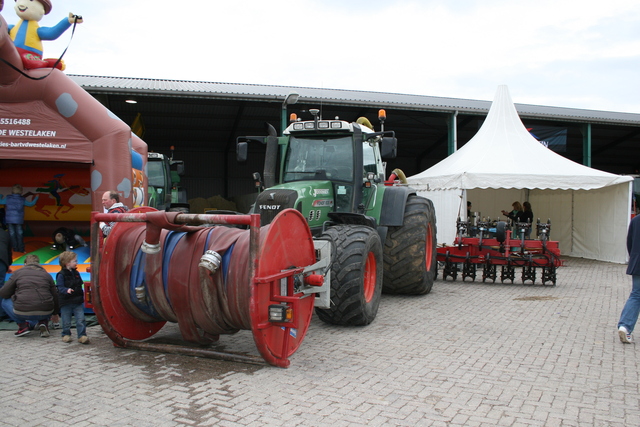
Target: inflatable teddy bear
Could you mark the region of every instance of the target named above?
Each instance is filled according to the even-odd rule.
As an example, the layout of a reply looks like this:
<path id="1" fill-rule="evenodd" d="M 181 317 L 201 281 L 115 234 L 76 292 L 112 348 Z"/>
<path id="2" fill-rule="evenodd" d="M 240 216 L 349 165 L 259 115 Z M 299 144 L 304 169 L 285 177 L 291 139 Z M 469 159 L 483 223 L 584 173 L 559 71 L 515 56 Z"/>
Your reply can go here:
<path id="1" fill-rule="evenodd" d="M 42 40 L 55 40 L 74 23 L 82 23 L 82 18 L 71 13 L 68 17 L 63 19 L 55 27 L 40 27 L 38 23 L 44 15 L 49 14 L 52 8 L 52 4 L 50 0 L 16 0 L 14 9 L 20 20 L 17 24 L 8 26 L 10 38 L 12 39 L 22 59 L 23 65 L 25 69 L 43 68 L 50 68 L 55 67 L 64 71 L 64 63 L 61 61 L 56 65 L 57 60 L 50 58 L 43 59 Z"/>

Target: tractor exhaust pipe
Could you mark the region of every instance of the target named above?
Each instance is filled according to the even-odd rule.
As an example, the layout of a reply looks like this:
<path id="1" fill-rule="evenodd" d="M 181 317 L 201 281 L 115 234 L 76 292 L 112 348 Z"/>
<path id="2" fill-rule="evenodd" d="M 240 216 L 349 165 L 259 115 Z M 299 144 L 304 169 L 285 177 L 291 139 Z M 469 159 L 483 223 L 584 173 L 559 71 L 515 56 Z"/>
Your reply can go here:
<path id="1" fill-rule="evenodd" d="M 276 185 L 276 167 L 278 151 L 278 143 L 277 132 L 273 126 L 267 123 L 268 135 L 266 138 L 266 149 L 264 169 L 263 173 L 264 179 L 264 184 L 265 188 L 270 188 Z"/>

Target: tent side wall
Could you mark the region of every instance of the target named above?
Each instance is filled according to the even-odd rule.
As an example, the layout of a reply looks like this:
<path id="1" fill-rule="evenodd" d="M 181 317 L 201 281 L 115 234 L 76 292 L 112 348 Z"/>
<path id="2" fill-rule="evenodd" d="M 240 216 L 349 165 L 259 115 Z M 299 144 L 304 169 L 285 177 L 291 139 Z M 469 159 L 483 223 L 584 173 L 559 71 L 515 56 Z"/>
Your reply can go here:
<path id="1" fill-rule="evenodd" d="M 537 189 L 529 191 L 529 202 L 531 203 L 534 214 L 534 221 L 551 222 L 551 228 L 550 239 L 559 242 L 559 246 L 560 250 L 563 255 L 572 255 L 574 244 L 573 227 L 574 221 L 573 217 L 574 211 L 574 190 L 544 190 Z M 532 238 L 535 238 L 536 233 L 535 228 L 532 232 Z"/>
<path id="2" fill-rule="evenodd" d="M 462 190 L 456 189 L 450 190 L 422 191 L 417 191 L 417 195 L 430 199 L 433 203 L 435 209 L 437 229 L 437 235 L 436 237 L 438 244 L 452 244 L 456 235 L 456 223 L 458 216 L 466 216 L 466 202 L 464 202 L 464 208 L 461 207 L 463 202 L 461 198 Z"/>
<path id="3" fill-rule="evenodd" d="M 585 191 L 581 190 L 574 192 L 574 214 L 573 229 L 574 241 L 571 256 L 581 257 L 606 261 L 624 263 L 628 261 L 628 255 L 626 249 L 626 236 L 630 220 L 631 205 L 632 183 L 629 182 L 596 190 Z"/>

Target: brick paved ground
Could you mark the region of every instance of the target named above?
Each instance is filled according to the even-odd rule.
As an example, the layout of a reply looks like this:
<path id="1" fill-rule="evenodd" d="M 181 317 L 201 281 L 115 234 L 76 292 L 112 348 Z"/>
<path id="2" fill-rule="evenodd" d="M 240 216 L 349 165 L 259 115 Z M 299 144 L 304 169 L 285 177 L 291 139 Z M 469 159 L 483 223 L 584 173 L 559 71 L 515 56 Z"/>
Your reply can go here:
<path id="1" fill-rule="evenodd" d="M 14 426 L 177 426 L 181 425 L 262 426 L 396 426 L 640 426 L 639 351 L 636 344 L 622 345 L 616 335 L 616 322 L 631 285 L 623 265 L 569 258 L 559 272 L 558 287 L 437 281 L 431 294 L 421 297 L 384 296 L 375 323 L 362 329 L 327 326 L 314 317 L 308 335 L 287 369 L 242 364 L 114 348 L 98 326 L 89 329 L 92 345 L 63 344 L 58 336 L 44 339 L 34 334 L 16 339 L 11 331 L 0 331 L 0 424 Z M 257 354 L 248 330 L 223 338 L 216 348 Z M 177 328 L 173 325 L 160 333 L 173 338 Z"/>

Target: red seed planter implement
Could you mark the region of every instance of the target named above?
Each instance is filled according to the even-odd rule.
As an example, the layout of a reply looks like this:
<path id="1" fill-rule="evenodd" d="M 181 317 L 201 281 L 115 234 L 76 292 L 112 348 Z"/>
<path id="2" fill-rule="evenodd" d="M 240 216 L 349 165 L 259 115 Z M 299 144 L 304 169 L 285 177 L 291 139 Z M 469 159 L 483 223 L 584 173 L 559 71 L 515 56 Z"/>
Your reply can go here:
<path id="1" fill-rule="evenodd" d="M 92 254 L 92 269 L 96 273 L 92 289 L 92 296 L 98 321 L 115 346 L 213 357 L 248 362 L 255 361 L 249 356 L 213 352 L 201 347 L 146 343 L 141 341 L 151 337 L 168 322 L 176 322 L 185 341 L 202 345 L 217 341 L 221 334 L 232 334 L 241 330 L 251 330 L 258 350 L 265 361 L 278 367 L 287 367 L 290 363 L 288 358 L 297 350 L 306 334 L 314 308 L 314 297 L 324 278 L 314 270 L 316 252 L 310 231 L 305 220 L 299 212 L 289 209 L 280 213 L 271 224 L 261 228 L 259 215 L 202 215 L 160 211 L 150 208 L 137 208 L 125 214 L 92 213 Z M 99 221 L 106 222 L 117 221 L 102 248 L 98 248 Z"/>
<path id="2" fill-rule="evenodd" d="M 558 242 L 548 240 L 551 226 L 550 222 L 536 224 L 538 240 L 525 238 L 532 225 L 528 223 L 517 223 L 513 225 L 518 232 L 521 238 L 513 238 L 508 222 L 480 222 L 472 231 L 468 222 L 458 220 L 457 227 L 458 233 L 453 246 L 438 247 L 437 261 L 442 264 L 443 280 L 450 276 L 454 281 L 460 272 L 463 281 L 468 277 L 475 281 L 479 268 L 482 268 L 482 281 L 491 280 L 494 284 L 499 275 L 500 281 L 510 280 L 513 284 L 516 274 L 516 269 L 521 268 L 522 283 L 529 281 L 535 283 L 538 271 L 543 285 L 549 282 L 554 286 L 556 285 L 556 268 L 562 265 Z M 468 235 L 473 231 L 474 237 Z M 500 274 L 496 268 L 500 266 Z"/>

